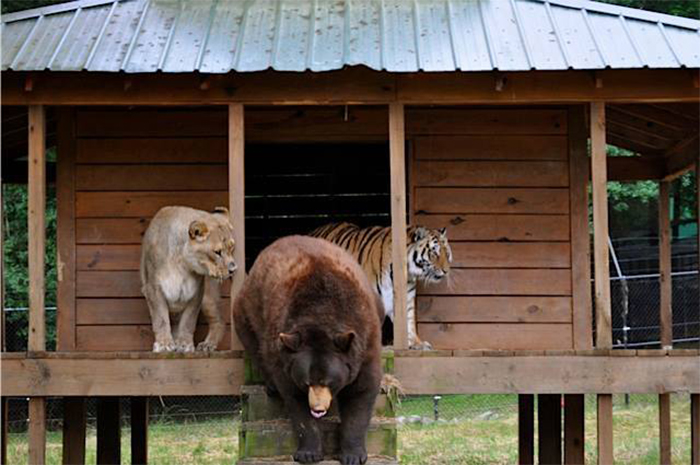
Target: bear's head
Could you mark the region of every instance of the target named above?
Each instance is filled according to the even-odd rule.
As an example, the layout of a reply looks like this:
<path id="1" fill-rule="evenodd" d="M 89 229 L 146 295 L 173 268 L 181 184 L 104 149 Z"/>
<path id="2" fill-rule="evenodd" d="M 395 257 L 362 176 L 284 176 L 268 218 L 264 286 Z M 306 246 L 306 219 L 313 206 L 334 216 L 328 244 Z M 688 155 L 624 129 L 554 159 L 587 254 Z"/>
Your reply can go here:
<path id="1" fill-rule="evenodd" d="M 190 265 L 197 273 L 221 280 L 231 277 L 237 268 L 234 258 L 235 244 L 233 236 L 233 228 L 228 219 L 228 210 L 223 207 L 217 207 L 214 212 L 201 219 L 190 222 L 188 232 L 189 236 L 188 253 L 187 253 Z"/>
<path id="2" fill-rule="evenodd" d="M 355 331 L 343 331 L 332 333 L 324 329 L 316 327 L 300 327 L 288 332 L 279 334 L 279 339 L 284 369 L 287 375 L 300 391 L 307 393 L 311 416 L 321 418 L 327 413 L 335 396 L 357 376 L 357 370 L 353 361 L 353 354 L 356 350 L 357 341 Z"/>

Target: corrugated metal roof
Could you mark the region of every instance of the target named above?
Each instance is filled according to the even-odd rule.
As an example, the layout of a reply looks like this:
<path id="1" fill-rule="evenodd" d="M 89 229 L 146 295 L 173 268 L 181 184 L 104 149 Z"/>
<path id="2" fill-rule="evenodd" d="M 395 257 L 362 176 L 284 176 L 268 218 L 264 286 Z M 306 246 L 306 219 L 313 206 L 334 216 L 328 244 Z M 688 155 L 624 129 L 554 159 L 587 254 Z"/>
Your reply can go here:
<path id="1" fill-rule="evenodd" d="M 278 71 L 327 71 L 355 65 L 394 72 L 432 71 L 547 70 L 618 68 L 655 68 L 700 67 L 700 21 L 581 0 L 120 0 L 81 0 L 2 16 L 2 70 L 34 71 L 43 70 L 63 71 L 188 72 L 218 73 L 259 71 L 271 68 Z"/>

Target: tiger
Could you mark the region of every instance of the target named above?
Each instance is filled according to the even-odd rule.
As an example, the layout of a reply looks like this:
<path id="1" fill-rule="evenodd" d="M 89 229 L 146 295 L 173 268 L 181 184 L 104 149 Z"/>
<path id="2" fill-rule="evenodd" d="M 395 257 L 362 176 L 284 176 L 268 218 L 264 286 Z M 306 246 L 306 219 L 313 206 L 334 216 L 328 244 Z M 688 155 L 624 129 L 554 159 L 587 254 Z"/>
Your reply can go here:
<path id="1" fill-rule="evenodd" d="M 344 222 L 324 225 L 310 232 L 310 236 L 325 239 L 342 247 L 357 259 L 381 298 L 385 309 L 385 315 L 394 322 L 392 252 L 391 228 L 378 226 L 362 228 L 354 224 Z M 433 346 L 427 341 L 421 340 L 417 334 L 415 310 L 416 282 L 436 283 L 445 278 L 449 272 L 452 259 L 452 253 L 447 237 L 445 228 L 431 229 L 421 226 L 407 226 L 407 319 L 409 348 L 419 350 L 430 350 Z"/>

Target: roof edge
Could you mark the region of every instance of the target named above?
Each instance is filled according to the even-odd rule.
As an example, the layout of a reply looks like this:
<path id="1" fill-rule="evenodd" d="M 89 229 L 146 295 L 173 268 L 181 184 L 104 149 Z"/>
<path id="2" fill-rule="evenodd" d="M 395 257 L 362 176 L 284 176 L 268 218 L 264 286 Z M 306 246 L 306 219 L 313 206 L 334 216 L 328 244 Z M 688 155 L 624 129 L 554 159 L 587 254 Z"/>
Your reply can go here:
<path id="1" fill-rule="evenodd" d="M 651 11 L 633 8 L 607 3 L 599 2 L 588 0 L 535 0 L 544 3 L 549 3 L 553 5 L 561 6 L 579 9 L 585 9 L 590 12 L 597 12 L 616 15 L 621 15 L 629 18 L 652 22 L 658 22 L 684 28 L 696 30 L 700 30 L 700 20 Z"/>
<path id="2" fill-rule="evenodd" d="M 86 8 L 118 2 L 120 0 L 76 0 L 63 3 L 57 4 L 31 9 L 19 11 L 2 15 L 2 23 L 7 23 L 20 20 L 29 19 L 41 16 L 75 10 L 79 8 Z"/>

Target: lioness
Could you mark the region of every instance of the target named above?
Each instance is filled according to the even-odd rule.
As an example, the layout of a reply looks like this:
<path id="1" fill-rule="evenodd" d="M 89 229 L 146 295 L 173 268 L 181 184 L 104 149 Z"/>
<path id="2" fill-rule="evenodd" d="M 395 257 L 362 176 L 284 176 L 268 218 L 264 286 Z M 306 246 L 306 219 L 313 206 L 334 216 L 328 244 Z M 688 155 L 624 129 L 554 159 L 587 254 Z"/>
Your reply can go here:
<path id="1" fill-rule="evenodd" d="M 197 350 L 206 351 L 215 350 L 225 331 L 225 324 L 218 307 L 219 293 L 219 282 L 232 276 L 237 267 L 233 257 L 235 245 L 232 226 L 228 218 L 228 209 L 218 206 L 214 213 L 178 206 L 163 207 L 152 220 L 143 238 L 141 264 L 140 269 L 143 293 L 148 303 L 155 339 L 153 352 L 173 351 L 186 352 L 195 351 L 193 338 L 200 307 L 208 321 L 209 329 L 206 339 L 197 346 Z M 171 331 L 170 315 L 180 315 L 176 331 Z"/>

